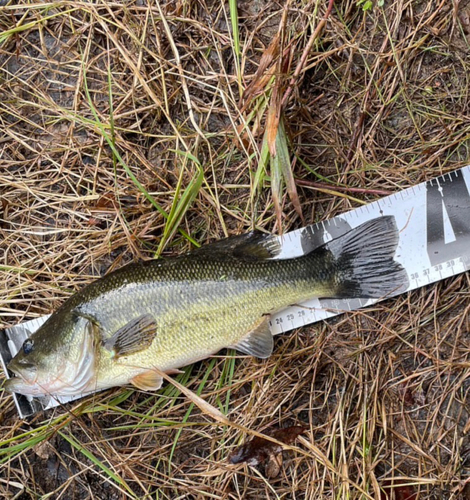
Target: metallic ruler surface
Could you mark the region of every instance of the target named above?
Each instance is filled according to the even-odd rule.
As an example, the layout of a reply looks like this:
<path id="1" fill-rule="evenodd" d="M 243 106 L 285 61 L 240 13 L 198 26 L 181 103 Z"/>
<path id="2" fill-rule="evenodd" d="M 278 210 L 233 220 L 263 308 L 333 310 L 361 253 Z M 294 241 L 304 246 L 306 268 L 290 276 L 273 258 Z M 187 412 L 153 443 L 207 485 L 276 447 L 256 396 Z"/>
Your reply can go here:
<path id="1" fill-rule="evenodd" d="M 318 247 L 367 221 L 385 215 L 394 215 L 400 234 L 395 259 L 403 265 L 409 276 L 409 291 L 470 270 L 470 165 L 424 183 L 412 187 L 323 222 L 285 234 L 280 239 L 282 243 L 282 252 L 277 258 L 295 257 L 303 254 L 302 235 L 305 230 L 310 232 L 310 246 L 312 239 Z M 271 332 L 275 335 L 331 317 L 346 311 L 351 311 L 378 302 L 374 299 L 314 299 L 308 302 L 288 308 L 273 316 L 271 320 Z M 46 316 L 0 331 L 0 356 L 3 369 L 9 377 L 5 366 L 21 347 L 23 342 L 46 320 Z M 83 396 L 55 398 L 36 398 L 14 395 L 19 414 L 22 418 L 41 410 L 47 409 Z"/>

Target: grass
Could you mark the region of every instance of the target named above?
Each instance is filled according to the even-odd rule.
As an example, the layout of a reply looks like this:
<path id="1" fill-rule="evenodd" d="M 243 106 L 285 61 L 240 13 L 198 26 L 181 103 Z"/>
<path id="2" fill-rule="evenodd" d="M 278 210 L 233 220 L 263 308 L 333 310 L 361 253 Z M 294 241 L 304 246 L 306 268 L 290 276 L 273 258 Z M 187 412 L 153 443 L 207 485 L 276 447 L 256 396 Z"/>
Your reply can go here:
<path id="1" fill-rule="evenodd" d="M 317 1 L 255 2 L 232 0 L 227 5 L 218 2 L 138 4 L 131 2 L 7 2 L 0 17 L 0 304 L 2 327 L 51 312 L 76 290 L 97 277 L 130 261 L 181 254 L 200 244 L 255 228 L 280 233 L 332 216 L 470 163 L 468 5 L 426 1 L 404 4 L 394 0 L 366 12 L 354 1 L 336 2 L 325 25 L 328 4 Z M 10 396 L 0 392 L 0 495 L 4 498 L 228 498 L 311 498 L 390 499 L 403 497 L 463 499 L 469 496 L 469 368 L 468 275 L 463 275 L 396 299 L 276 338 L 274 356 L 263 362 L 229 351 L 188 368 L 154 395 L 120 387 L 20 422 Z M 309 430 L 287 451 L 279 478 L 265 479 L 262 470 L 226 462 L 236 445 L 275 426 L 303 425 Z"/>

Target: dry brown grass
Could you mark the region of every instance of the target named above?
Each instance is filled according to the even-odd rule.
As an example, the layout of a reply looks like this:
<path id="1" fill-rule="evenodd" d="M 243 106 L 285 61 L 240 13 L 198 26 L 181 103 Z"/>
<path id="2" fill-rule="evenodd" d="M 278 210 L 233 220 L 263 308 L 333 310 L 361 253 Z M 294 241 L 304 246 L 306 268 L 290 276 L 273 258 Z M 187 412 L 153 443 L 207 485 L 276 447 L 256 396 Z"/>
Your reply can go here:
<path id="1" fill-rule="evenodd" d="M 270 98 L 269 81 L 251 109 L 240 113 L 241 94 L 253 80 L 262 55 L 277 32 L 284 5 L 263 0 L 238 2 L 241 55 L 237 63 L 228 3 L 201 0 L 197 2 L 5 2 L 0 14 L 0 183 L 1 194 L 0 307 L 3 327 L 50 312 L 74 291 L 108 270 L 135 259 L 152 257 L 164 233 L 165 219 L 154 205 L 170 213 L 180 179 L 183 192 L 197 174 L 196 158 L 204 168 L 204 181 L 196 199 L 188 207 L 179 227 L 199 243 L 259 227 L 278 231 L 267 178 L 256 195 L 253 189 L 265 116 L 263 98 Z M 470 389 L 469 275 L 463 275 L 377 306 L 278 337 L 274 356 L 265 362 L 222 354 L 188 369 L 178 380 L 224 412 L 236 426 L 218 424 L 168 384 L 157 396 L 124 389 L 108 391 L 24 423 L 17 419 L 10 395 L 1 393 L 0 494 L 3 498 L 243 498 L 347 498 L 402 499 L 407 483 L 415 498 L 468 498 L 470 485 Z M 314 45 L 284 110 L 292 142 L 298 191 L 306 223 L 321 220 L 379 197 L 379 193 L 399 190 L 469 163 L 470 2 L 392 0 L 366 14 L 348 0 L 336 3 L 326 28 Z M 308 431 L 287 454 L 280 477 L 268 480 L 255 468 L 228 465 L 227 456 L 247 435 L 239 429 L 261 432 L 274 426 L 307 425 Z M 326 11 L 325 2 L 291 0 L 283 35 L 292 70 L 280 80 L 287 84 L 314 29 Z M 189 240 L 178 231 L 166 244 L 165 255 L 189 250 Z M 291 202 L 284 200 L 283 231 L 302 225 Z M 110 137 L 123 161 L 119 161 L 105 138 Z M 123 165 L 129 168 L 143 188 L 134 183 Z"/>

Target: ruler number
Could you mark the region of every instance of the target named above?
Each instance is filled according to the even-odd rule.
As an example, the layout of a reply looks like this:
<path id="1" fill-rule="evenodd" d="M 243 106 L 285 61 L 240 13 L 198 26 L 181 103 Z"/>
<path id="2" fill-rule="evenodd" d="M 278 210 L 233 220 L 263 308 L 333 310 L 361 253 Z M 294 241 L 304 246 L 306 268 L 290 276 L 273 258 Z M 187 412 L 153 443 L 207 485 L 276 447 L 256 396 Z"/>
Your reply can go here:
<path id="1" fill-rule="evenodd" d="M 449 176 L 436 179 L 426 184 L 426 216 L 427 252 L 432 265 L 440 264 L 451 258 L 455 259 L 466 254 L 470 245 L 470 228 L 468 222 L 468 215 L 470 203 L 470 195 L 462 171 L 458 169 L 455 173 L 455 180 Z"/>

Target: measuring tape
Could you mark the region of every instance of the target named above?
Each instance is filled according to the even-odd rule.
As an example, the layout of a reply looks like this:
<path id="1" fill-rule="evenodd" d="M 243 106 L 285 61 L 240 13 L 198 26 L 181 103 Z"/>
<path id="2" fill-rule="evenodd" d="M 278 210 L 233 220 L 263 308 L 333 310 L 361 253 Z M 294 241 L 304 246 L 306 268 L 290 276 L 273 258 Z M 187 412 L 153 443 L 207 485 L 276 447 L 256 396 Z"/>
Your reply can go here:
<path id="1" fill-rule="evenodd" d="M 336 217 L 280 236 L 282 251 L 277 258 L 290 258 L 303 255 L 302 238 L 304 231 L 310 232 L 309 247 L 321 245 L 372 219 L 386 215 L 394 215 L 399 232 L 399 240 L 395 258 L 407 271 L 410 283 L 407 290 L 412 290 L 470 270 L 470 165 L 463 168 L 399 192 Z M 377 299 L 314 299 L 300 305 L 291 307 L 273 316 L 270 323 L 271 331 L 275 335 L 331 317 L 346 311 L 352 311 L 376 303 Z M 0 331 L 0 360 L 8 378 L 6 365 L 22 346 L 23 342 L 45 322 L 46 316 Z M 83 396 L 52 398 L 34 398 L 13 394 L 19 414 L 23 418 L 38 411 L 47 409 Z"/>
<path id="2" fill-rule="evenodd" d="M 301 236 L 303 231 L 307 230 L 311 232 L 315 242 L 319 246 L 337 237 L 367 221 L 385 215 L 394 215 L 399 232 L 399 241 L 395 258 L 407 271 L 410 283 L 407 291 L 415 289 L 467 271 L 470 267 L 470 165 L 424 183 L 417 185 L 323 222 L 283 235 L 283 251 L 279 258 L 302 255 Z M 314 299 L 299 306 L 291 307 L 273 316 L 271 323 L 271 332 L 275 335 L 331 317 L 346 311 L 352 311 L 377 302 L 373 299 Z"/>

